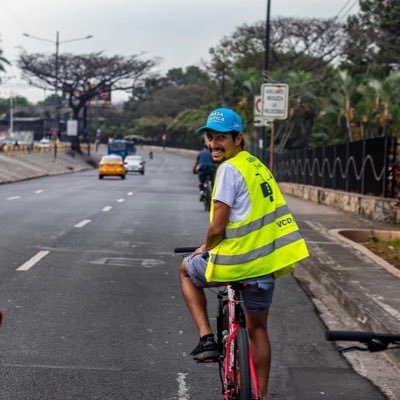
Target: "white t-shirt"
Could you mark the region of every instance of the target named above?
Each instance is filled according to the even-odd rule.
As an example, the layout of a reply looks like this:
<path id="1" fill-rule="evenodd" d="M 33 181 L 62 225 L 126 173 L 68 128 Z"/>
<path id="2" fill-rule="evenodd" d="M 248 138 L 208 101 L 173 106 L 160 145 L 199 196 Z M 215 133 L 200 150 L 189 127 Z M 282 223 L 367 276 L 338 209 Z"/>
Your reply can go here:
<path id="1" fill-rule="evenodd" d="M 231 207 L 230 222 L 237 222 L 245 218 L 250 211 L 249 194 L 243 177 L 230 163 L 224 163 L 217 169 L 216 184 L 216 188 L 213 200 L 221 201 Z"/>

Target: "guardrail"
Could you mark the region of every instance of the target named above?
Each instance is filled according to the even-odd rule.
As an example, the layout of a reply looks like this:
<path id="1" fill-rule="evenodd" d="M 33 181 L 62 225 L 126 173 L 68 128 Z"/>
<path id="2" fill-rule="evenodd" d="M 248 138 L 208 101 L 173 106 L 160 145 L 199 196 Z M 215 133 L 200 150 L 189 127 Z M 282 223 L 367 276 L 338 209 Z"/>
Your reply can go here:
<path id="1" fill-rule="evenodd" d="M 28 153 L 49 152 L 55 152 L 55 144 L 52 143 L 47 146 L 42 146 L 38 144 L 34 143 L 33 145 L 14 145 L 4 144 L 0 149 L 0 154 L 9 155 L 15 155 L 23 153 Z M 56 151 L 66 151 L 70 149 L 70 143 L 61 142 L 57 144 Z"/>

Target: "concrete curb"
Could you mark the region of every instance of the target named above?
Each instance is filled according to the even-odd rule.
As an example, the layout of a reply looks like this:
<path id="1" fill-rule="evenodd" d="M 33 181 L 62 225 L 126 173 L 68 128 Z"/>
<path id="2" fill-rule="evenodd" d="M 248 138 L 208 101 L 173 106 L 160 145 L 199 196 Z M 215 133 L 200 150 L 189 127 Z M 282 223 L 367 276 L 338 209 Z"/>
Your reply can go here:
<path id="1" fill-rule="evenodd" d="M 383 259 L 376 255 L 364 246 L 347 238 L 340 234 L 340 232 L 345 230 L 349 231 L 355 229 L 344 228 L 339 229 L 335 229 L 329 230 L 329 233 L 336 238 L 345 242 L 349 244 L 359 251 L 364 254 L 372 260 L 377 264 L 381 266 L 394 275 L 400 279 L 400 270 L 396 268 L 392 265 Z"/>
<path id="2" fill-rule="evenodd" d="M 301 269 L 305 268 L 311 277 L 319 284 L 323 286 L 328 293 L 334 297 L 342 309 L 355 321 L 361 326 L 363 331 L 386 332 L 391 332 L 393 333 L 400 332 L 400 321 L 393 318 L 382 317 L 383 309 L 378 309 L 378 307 L 372 307 L 360 296 L 349 289 L 349 285 L 346 285 L 345 280 L 338 281 L 338 275 L 331 271 L 322 268 L 316 264 L 312 257 L 301 262 L 301 267 L 296 270 L 293 274 L 295 278 L 304 286 L 306 291 L 313 297 L 313 293 L 309 286 L 309 282 L 305 279 L 303 279 Z M 386 351 L 388 357 L 395 363 L 400 364 L 400 350 Z"/>

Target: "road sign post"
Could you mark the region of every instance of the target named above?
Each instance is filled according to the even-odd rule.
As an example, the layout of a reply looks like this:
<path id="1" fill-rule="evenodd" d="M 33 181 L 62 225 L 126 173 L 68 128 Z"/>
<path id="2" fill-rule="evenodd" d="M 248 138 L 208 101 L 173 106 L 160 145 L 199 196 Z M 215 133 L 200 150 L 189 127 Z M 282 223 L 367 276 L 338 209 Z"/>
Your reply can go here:
<path id="1" fill-rule="evenodd" d="M 278 83 L 276 84 L 266 83 L 261 85 L 261 89 L 262 119 L 271 122 L 270 149 L 270 161 L 269 166 L 271 171 L 273 170 L 274 156 L 275 126 L 274 121 L 277 119 L 287 119 L 288 115 L 288 102 L 289 88 L 287 84 Z"/>

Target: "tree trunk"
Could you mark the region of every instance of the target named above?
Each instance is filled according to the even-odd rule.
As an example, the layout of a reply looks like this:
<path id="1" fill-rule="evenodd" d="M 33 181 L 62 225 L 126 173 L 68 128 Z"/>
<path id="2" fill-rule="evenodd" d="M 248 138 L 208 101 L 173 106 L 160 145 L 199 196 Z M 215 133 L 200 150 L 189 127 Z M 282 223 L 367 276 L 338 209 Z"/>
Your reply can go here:
<path id="1" fill-rule="evenodd" d="M 71 107 L 72 109 L 73 115 L 73 119 L 78 121 L 78 129 L 77 136 L 71 136 L 71 150 L 80 154 L 82 154 L 82 151 L 80 147 L 80 139 L 79 141 L 80 132 L 79 115 L 81 107 L 77 106 L 79 107 Z"/>

